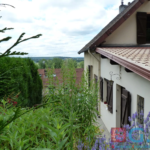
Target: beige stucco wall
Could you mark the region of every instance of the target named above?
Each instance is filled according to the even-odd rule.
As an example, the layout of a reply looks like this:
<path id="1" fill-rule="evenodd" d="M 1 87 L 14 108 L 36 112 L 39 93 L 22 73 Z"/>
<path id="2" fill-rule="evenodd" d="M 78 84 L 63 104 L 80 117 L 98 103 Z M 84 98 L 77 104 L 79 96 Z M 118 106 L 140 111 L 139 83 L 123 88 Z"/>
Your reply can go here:
<path id="1" fill-rule="evenodd" d="M 87 71 L 88 67 L 88 65 L 92 65 L 93 67 L 92 71 L 92 75 L 91 78 L 94 79 L 94 74 L 98 76 L 100 75 L 100 68 L 99 70 L 100 64 L 100 59 L 101 61 L 100 56 L 101 55 L 94 53 L 91 52 L 93 56 L 94 55 L 96 58 L 95 58 L 92 56 L 87 52 L 85 52 L 84 55 L 84 70 Z M 101 115 L 100 104 L 100 99 L 99 97 L 99 101 L 98 108 L 99 112 Z M 97 60 L 98 58 L 99 62 Z M 100 94 L 99 92 L 98 94 Z"/>
<path id="2" fill-rule="evenodd" d="M 136 10 L 125 22 L 114 31 L 111 35 L 106 38 L 104 45 L 107 44 L 137 44 L 136 37 L 137 34 L 136 29 L 136 13 L 139 12 L 150 12 L 150 1 L 146 1 L 143 5 Z"/>
<path id="3" fill-rule="evenodd" d="M 109 131 L 111 130 L 111 127 L 120 127 L 120 96 L 122 95 L 118 94 L 122 92 L 120 92 L 120 88 L 121 86 L 125 88 L 131 93 L 131 115 L 137 111 L 137 97 L 138 95 L 144 98 L 144 117 L 147 117 L 147 115 L 150 110 L 150 81 L 149 81 L 134 73 L 128 73 L 126 72 L 124 67 L 121 67 L 121 78 L 122 79 L 118 80 L 115 78 L 119 76 L 114 75 L 112 78 L 113 82 L 114 80 L 113 87 L 113 114 L 111 114 L 107 109 L 106 111 L 106 106 L 102 101 L 101 104 L 101 117 L 104 123 Z M 120 66 L 118 65 L 111 65 L 109 59 L 101 59 L 101 76 L 109 80 L 111 79 L 110 76 L 109 72 L 112 71 L 113 71 L 114 74 L 119 74 L 120 72 Z M 104 101 L 106 98 L 104 93 L 104 95 Z M 117 109 L 117 113 L 116 111 Z"/>

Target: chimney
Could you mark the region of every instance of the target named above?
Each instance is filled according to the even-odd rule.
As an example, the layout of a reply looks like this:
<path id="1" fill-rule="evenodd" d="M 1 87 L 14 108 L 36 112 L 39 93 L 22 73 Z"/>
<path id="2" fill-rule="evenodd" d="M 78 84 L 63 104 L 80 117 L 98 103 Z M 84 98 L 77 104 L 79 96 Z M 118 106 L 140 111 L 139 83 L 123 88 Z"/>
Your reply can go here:
<path id="1" fill-rule="evenodd" d="M 123 0 L 121 0 L 121 5 L 119 7 L 119 13 L 120 13 L 126 9 L 127 7 L 128 6 L 123 4 Z"/>

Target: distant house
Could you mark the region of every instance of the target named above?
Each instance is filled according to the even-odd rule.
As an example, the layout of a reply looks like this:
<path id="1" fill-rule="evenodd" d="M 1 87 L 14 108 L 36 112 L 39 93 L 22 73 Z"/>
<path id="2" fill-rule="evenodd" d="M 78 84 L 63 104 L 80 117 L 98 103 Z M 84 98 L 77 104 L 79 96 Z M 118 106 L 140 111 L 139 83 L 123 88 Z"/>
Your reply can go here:
<path id="1" fill-rule="evenodd" d="M 46 75 L 46 70 L 44 69 L 38 69 L 39 74 L 41 77 L 43 85 L 43 95 L 44 93 L 47 88 L 49 84 L 47 83 L 48 79 Z M 83 68 L 77 68 L 76 71 L 76 83 L 78 84 L 81 80 L 82 74 L 84 70 Z M 55 78 L 56 76 L 59 81 L 59 83 L 62 83 L 61 73 L 61 69 L 55 69 L 54 72 L 53 77 Z"/>
<path id="2" fill-rule="evenodd" d="M 88 43 L 77 53 L 84 53 L 84 69 L 88 69 L 89 73 L 89 81 L 94 78 L 96 82 L 98 78 L 100 82 L 99 100 L 98 107 L 101 117 L 101 118 L 109 131 L 110 131 L 111 127 L 122 127 L 126 124 L 129 124 L 128 117 L 132 114 L 136 112 L 140 113 L 142 109 L 144 113 L 145 118 L 150 110 L 150 0 L 135 0 L 127 5 L 121 4 L 119 14 L 107 25 Z M 143 125 L 143 118 L 138 117 L 138 122 Z"/>

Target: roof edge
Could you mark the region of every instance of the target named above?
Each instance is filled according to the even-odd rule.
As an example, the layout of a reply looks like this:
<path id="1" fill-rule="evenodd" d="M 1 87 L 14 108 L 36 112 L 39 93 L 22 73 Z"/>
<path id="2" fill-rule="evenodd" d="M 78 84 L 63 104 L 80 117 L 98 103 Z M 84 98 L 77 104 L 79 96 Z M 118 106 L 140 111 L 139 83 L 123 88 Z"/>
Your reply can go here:
<path id="1" fill-rule="evenodd" d="M 92 47 L 100 45 L 107 37 L 111 34 L 125 21 L 142 5 L 145 1 L 148 1 L 146 0 L 134 0 L 124 11 L 119 14 L 110 22 L 97 34 L 94 38 L 81 49 L 78 53 L 79 54 L 88 50 L 89 48 L 92 49 Z"/>
<path id="2" fill-rule="evenodd" d="M 132 71 L 140 76 L 141 76 L 146 79 L 150 81 L 150 71 L 141 67 L 131 63 L 118 57 L 111 54 L 103 51 L 99 48 L 97 48 L 96 51 L 98 53 L 105 56 L 106 57 L 116 62 L 126 68 Z"/>

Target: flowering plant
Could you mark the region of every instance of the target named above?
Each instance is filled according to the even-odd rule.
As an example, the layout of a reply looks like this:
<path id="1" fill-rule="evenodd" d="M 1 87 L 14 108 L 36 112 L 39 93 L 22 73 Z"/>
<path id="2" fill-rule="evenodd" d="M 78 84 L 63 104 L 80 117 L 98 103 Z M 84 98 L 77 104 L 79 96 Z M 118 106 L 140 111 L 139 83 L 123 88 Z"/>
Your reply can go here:
<path id="1" fill-rule="evenodd" d="M 121 129 L 117 131 L 120 133 L 120 136 L 116 136 L 116 140 L 120 142 L 112 142 L 110 138 L 107 143 L 105 136 L 100 138 L 96 139 L 94 146 L 93 146 L 90 148 L 86 146 L 86 147 L 84 145 L 80 140 L 80 142 L 78 146 L 78 150 L 83 150 L 83 148 L 87 148 L 87 149 L 91 150 L 101 150 L 105 149 L 110 150 L 116 149 L 115 150 L 119 149 L 118 150 L 124 149 L 122 150 L 129 149 L 127 150 L 136 148 L 145 149 L 149 149 L 150 147 L 150 118 L 150 111 L 148 114 L 146 118 L 144 120 L 144 114 L 142 110 L 141 113 L 138 114 L 137 112 L 132 115 L 133 116 L 128 118 L 131 123 L 131 126 L 127 125 L 124 125 L 124 129 L 126 130 L 126 140 L 125 142 L 121 142 L 123 141 L 123 136 L 125 135 L 122 135 L 123 130 L 120 128 Z M 143 120 L 143 124 L 139 122 L 138 118 L 142 118 Z"/>

